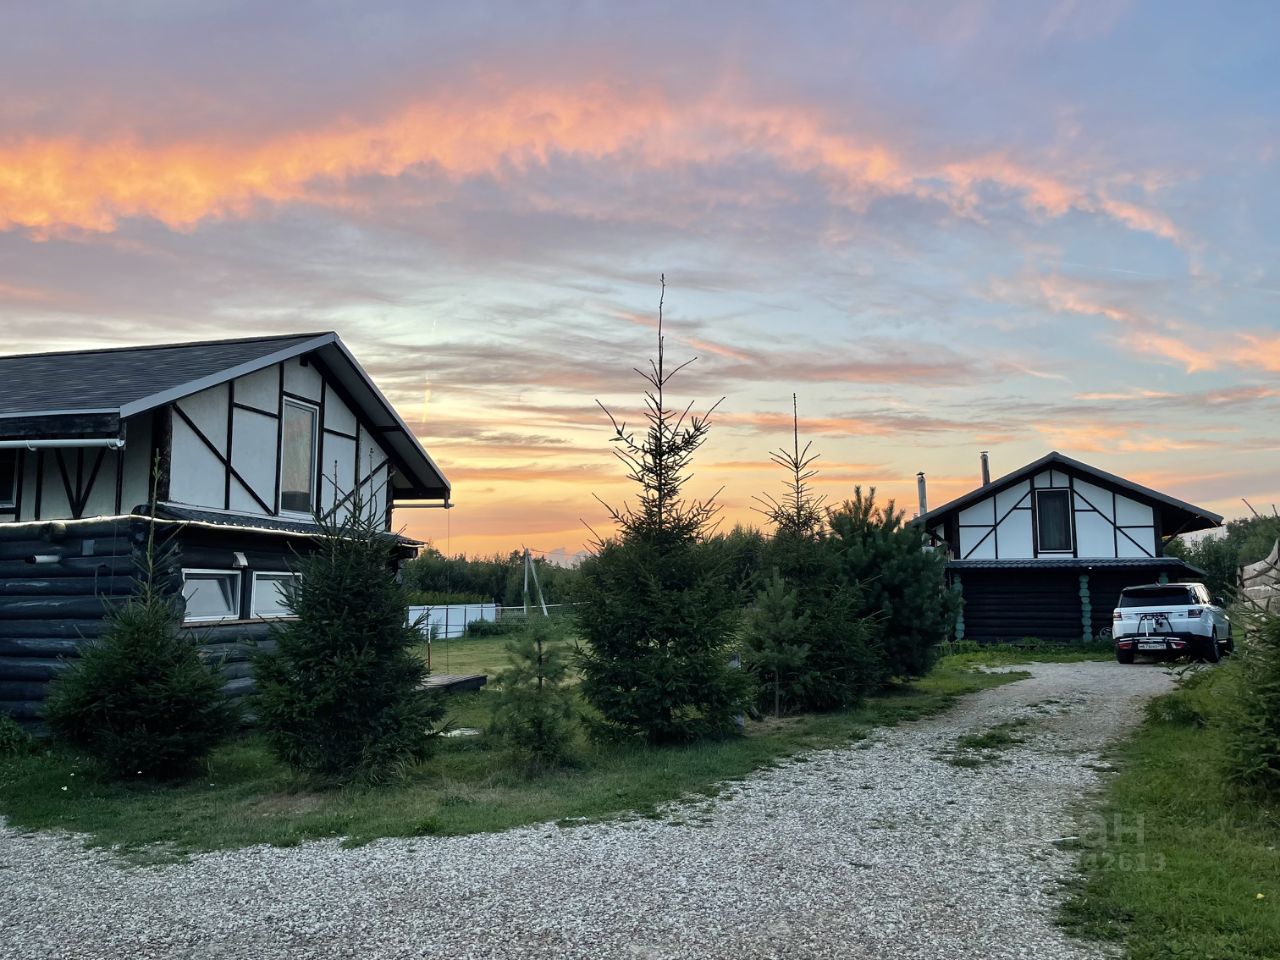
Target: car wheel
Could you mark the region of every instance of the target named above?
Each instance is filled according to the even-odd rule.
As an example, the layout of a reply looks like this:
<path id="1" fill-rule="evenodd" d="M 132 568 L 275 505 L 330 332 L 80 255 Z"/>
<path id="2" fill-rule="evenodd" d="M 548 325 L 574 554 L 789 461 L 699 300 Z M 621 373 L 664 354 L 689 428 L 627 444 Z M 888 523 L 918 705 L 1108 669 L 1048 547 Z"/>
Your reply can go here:
<path id="1" fill-rule="evenodd" d="M 1127 651 L 1116 649 L 1115 654 L 1117 661 L 1122 664 L 1130 664 L 1134 663 L 1134 654 L 1132 650 Z"/>
<path id="2" fill-rule="evenodd" d="M 1221 650 L 1215 633 L 1204 640 L 1201 659 L 1205 662 L 1212 663 L 1216 663 L 1220 661 L 1221 657 Z"/>

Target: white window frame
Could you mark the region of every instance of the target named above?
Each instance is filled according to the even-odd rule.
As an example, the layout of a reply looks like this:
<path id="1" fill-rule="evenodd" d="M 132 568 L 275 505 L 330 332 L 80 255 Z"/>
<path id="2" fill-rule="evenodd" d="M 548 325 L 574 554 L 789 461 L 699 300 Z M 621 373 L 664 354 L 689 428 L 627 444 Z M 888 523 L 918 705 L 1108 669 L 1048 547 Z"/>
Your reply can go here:
<path id="1" fill-rule="evenodd" d="M 227 622 L 240 620 L 243 597 L 243 578 L 240 570 L 231 569 L 197 568 L 182 568 L 184 604 L 183 623 L 212 622 Z M 231 577 L 235 586 L 235 608 L 232 614 L 215 616 L 191 616 L 186 613 L 185 606 L 185 585 L 190 574 L 201 575 L 214 575 Z"/>
<path id="2" fill-rule="evenodd" d="M 280 444 L 277 453 L 279 460 L 279 482 L 277 491 L 277 515 L 309 519 L 313 516 L 315 502 L 320 490 L 319 463 L 319 452 L 321 432 L 323 428 L 320 418 L 320 410 L 317 404 L 285 396 L 282 403 L 281 414 Z M 304 511 L 287 510 L 283 508 L 285 444 L 283 424 L 286 408 L 291 405 L 309 411 L 312 417 L 313 431 L 311 474 L 311 509 Z"/>
<path id="3" fill-rule="evenodd" d="M 1036 504 L 1035 527 L 1034 533 L 1036 550 L 1037 554 L 1068 554 L 1074 552 L 1075 544 L 1073 525 L 1073 491 L 1067 487 L 1047 487 L 1035 489 Z M 1068 544 L 1065 548 L 1046 548 L 1041 545 L 1041 518 L 1040 495 L 1045 493 L 1065 495 L 1067 507 L 1066 528 Z"/>
<path id="4" fill-rule="evenodd" d="M 0 499 L 0 508 L 12 508 L 16 507 L 19 490 L 22 479 L 20 466 L 22 458 L 19 450 L 12 449 L 13 458 L 12 495 L 9 499 Z"/>
<path id="5" fill-rule="evenodd" d="M 289 613 L 273 616 L 262 615 L 257 613 L 257 599 L 259 578 L 271 576 L 278 577 L 289 577 L 300 580 L 301 574 L 296 571 L 282 570 L 254 570 L 250 579 L 250 593 L 249 612 L 252 619 L 265 620 L 289 618 L 295 616 Z"/>

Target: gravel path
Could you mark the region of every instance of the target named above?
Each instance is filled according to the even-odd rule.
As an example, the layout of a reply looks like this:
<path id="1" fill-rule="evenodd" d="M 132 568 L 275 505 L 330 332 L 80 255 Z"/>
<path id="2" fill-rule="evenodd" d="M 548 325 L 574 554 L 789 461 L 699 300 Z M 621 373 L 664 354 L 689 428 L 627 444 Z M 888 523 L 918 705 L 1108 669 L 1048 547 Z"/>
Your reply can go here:
<path id="1" fill-rule="evenodd" d="M 384 841 L 349 851 L 325 841 L 289 849 L 249 848 L 162 867 L 124 868 L 66 835 L 17 833 L 0 824 L 0 958 L 28 958 L 544 958 L 1071 958 L 1097 957 L 1100 949 L 1069 941 L 1052 923 L 1061 878 L 1071 873 L 1072 857 L 1049 842 L 1071 832 L 1068 808 L 1100 782 L 1098 750 L 1138 717 L 1143 700 L 1171 685 L 1160 667 L 1085 663 L 1031 665 L 1032 678 L 968 697 L 946 715 L 880 732 L 862 745 L 823 751 L 749 778 L 718 799 L 672 806 L 665 821 L 642 820 L 562 829 L 550 824 L 493 835 Z M 1020 718 L 1032 719 L 1027 742 L 1004 752 L 1005 762 L 961 769 L 939 758 L 961 735 Z"/>

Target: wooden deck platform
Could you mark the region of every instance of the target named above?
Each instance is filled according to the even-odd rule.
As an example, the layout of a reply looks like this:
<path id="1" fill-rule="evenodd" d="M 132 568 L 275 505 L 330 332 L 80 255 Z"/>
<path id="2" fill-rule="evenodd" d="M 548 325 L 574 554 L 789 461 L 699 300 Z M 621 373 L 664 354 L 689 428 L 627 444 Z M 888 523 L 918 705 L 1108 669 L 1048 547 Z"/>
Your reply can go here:
<path id="1" fill-rule="evenodd" d="M 425 681 L 425 688 L 433 690 L 439 690 L 445 692 L 468 692 L 477 691 L 487 684 L 487 675 L 478 675 L 430 674 Z"/>

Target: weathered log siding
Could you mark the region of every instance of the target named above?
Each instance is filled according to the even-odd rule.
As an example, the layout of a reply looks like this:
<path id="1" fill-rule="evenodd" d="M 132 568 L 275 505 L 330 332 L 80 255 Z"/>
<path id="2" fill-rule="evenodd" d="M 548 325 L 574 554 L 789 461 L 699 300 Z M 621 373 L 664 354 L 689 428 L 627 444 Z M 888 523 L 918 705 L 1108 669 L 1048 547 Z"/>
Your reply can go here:
<path id="1" fill-rule="evenodd" d="M 107 611 L 133 594 L 147 535 L 146 519 L 133 518 L 14 527 L 0 524 L 0 709 L 27 725 L 38 722 L 50 682 L 88 643 L 103 635 Z M 167 588 L 179 592 L 181 567 L 232 568 L 236 550 L 246 555 L 251 570 L 289 570 L 296 561 L 295 542 L 305 549 L 309 539 L 168 526 L 158 527 L 158 553 L 171 552 Z M 270 644 L 270 622 L 241 622 L 192 625 L 182 632 L 200 644 L 202 655 L 217 665 L 227 680 L 224 691 L 237 698 L 253 690 L 252 652 Z M 36 563 L 34 557 L 53 558 Z"/>
<path id="2" fill-rule="evenodd" d="M 101 635 L 107 610 L 131 594 L 135 547 L 139 542 L 134 521 L 115 519 L 95 522 L 0 525 L 0 709 L 28 724 L 38 719 L 49 681 L 76 655 L 83 643 Z"/>

